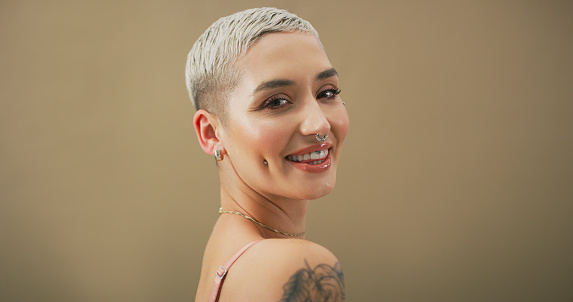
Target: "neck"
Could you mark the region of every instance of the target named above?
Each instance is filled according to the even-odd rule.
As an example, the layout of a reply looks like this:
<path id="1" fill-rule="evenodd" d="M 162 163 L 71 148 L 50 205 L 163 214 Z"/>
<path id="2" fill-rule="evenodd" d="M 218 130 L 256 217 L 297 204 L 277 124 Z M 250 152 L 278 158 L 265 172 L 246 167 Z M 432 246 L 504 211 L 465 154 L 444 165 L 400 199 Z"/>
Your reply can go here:
<path id="1" fill-rule="evenodd" d="M 229 186 L 222 182 L 221 185 L 221 205 L 224 210 L 236 211 L 249 216 L 257 220 L 266 225 L 288 233 L 300 233 L 305 231 L 305 218 L 308 204 L 308 200 L 295 200 L 272 196 L 264 196 L 244 184 L 241 186 Z M 262 236 L 266 238 L 281 238 L 288 237 L 258 226 L 257 226 Z M 303 236 L 296 238 L 305 238 Z"/>

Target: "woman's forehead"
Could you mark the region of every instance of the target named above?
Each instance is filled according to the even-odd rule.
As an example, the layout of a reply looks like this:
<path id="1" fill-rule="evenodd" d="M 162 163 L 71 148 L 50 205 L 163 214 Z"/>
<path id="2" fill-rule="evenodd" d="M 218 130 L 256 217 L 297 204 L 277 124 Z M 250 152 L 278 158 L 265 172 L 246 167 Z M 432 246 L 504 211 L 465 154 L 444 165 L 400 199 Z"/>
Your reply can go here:
<path id="1" fill-rule="evenodd" d="M 245 76 L 252 78 L 257 82 L 261 82 L 271 79 L 298 77 L 305 75 L 309 77 L 314 77 L 319 73 L 332 67 L 321 43 L 315 36 L 301 33 L 273 33 L 267 35 L 254 44 L 244 56 L 237 61 Z"/>

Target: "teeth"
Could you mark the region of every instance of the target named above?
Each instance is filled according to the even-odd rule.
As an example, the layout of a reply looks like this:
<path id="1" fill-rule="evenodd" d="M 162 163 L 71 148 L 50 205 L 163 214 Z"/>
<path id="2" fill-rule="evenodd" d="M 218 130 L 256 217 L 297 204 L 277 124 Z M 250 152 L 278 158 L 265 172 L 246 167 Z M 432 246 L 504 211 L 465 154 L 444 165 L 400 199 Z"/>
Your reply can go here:
<path id="1" fill-rule="evenodd" d="M 321 150 L 319 151 L 313 152 L 301 155 L 291 155 L 287 156 L 287 159 L 293 161 L 297 162 L 304 161 L 312 160 L 314 161 L 306 162 L 312 165 L 320 164 L 320 163 L 324 162 L 324 160 L 328 155 L 328 150 Z"/>

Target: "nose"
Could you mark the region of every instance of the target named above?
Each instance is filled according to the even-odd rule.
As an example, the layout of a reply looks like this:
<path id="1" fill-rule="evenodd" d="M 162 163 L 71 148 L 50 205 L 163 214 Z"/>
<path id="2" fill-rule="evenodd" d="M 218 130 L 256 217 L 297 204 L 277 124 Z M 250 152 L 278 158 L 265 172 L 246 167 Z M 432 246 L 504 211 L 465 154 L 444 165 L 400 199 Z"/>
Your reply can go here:
<path id="1" fill-rule="evenodd" d="M 331 127 L 330 123 L 327 118 L 324 111 L 316 100 L 312 100 L 314 101 L 309 103 L 304 110 L 303 120 L 301 124 L 301 128 L 300 130 L 303 135 L 314 135 L 318 134 L 323 136 L 329 134 Z"/>

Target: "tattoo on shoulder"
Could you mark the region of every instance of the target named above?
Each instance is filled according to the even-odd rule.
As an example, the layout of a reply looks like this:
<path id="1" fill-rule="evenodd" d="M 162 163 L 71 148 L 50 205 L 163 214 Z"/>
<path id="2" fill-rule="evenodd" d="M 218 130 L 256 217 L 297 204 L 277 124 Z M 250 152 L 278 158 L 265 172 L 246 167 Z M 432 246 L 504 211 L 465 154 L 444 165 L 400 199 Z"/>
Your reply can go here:
<path id="1" fill-rule="evenodd" d="M 294 274 L 283 287 L 284 292 L 280 302 L 304 302 L 308 301 L 319 302 L 341 302 L 345 300 L 344 280 L 341 265 L 337 262 L 333 267 L 326 264 L 321 264 L 312 269 L 305 259 L 306 267 L 301 269 Z"/>

